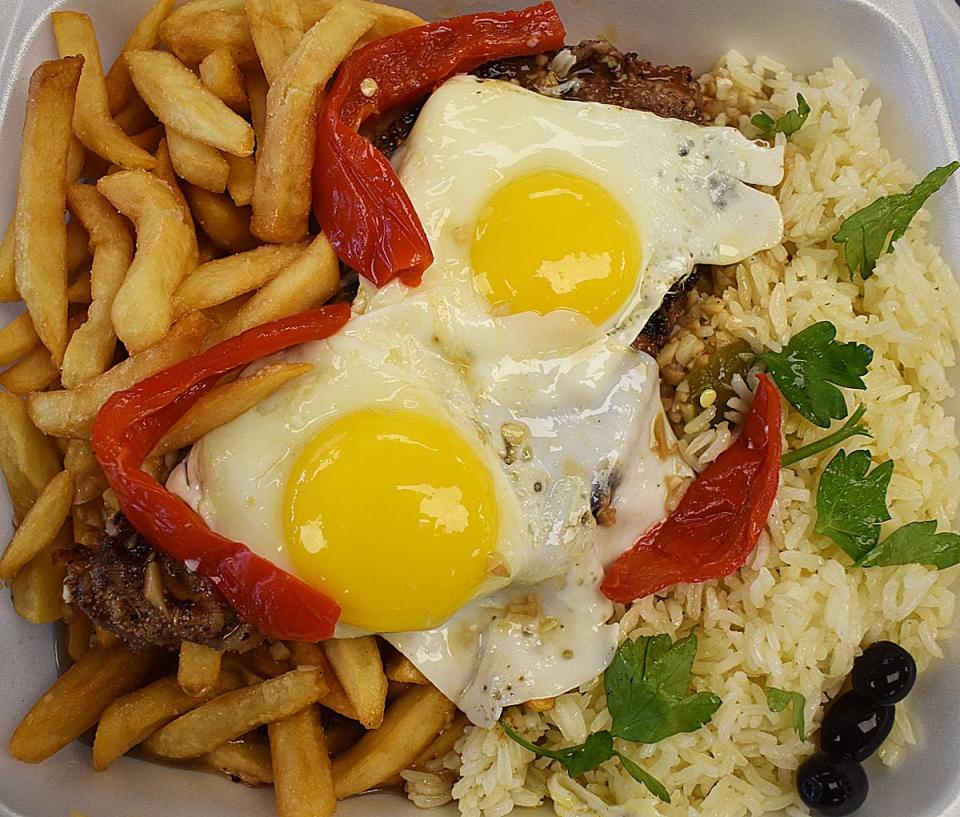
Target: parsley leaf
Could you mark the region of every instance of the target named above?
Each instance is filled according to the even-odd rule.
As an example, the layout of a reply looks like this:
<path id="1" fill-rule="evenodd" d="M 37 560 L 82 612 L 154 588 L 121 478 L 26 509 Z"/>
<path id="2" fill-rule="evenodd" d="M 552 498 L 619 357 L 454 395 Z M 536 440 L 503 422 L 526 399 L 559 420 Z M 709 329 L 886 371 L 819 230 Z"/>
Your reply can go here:
<path id="1" fill-rule="evenodd" d="M 793 336 L 781 352 L 763 351 L 759 356 L 767 365 L 768 371 L 780 391 L 799 413 L 819 427 L 828 428 L 832 419 L 841 419 L 847 416 L 846 401 L 837 386 L 861 390 L 866 388 L 862 379 L 874 354 L 870 347 L 852 342 L 836 343 L 836 327 L 828 321 L 820 321 Z"/>
<path id="2" fill-rule="evenodd" d="M 781 465 L 785 467 L 796 463 L 827 450 L 854 436 L 861 436 L 872 437 L 866 426 L 858 424 L 866 412 L 865 406 L 859 406 L 839 430 L 814 442 L 793 451 L 788 452 L 781 457 Z"/>
<path id="3" fill-rule="evenodd" d="M 913 218 L 929 197 L 939 190 L 960 166 L 960 162 L 956 161 L 932 171 L 920 182 L 909 191 L 880 198 L 846 219 L 832 239 L 836 244 L 844 244 L 846 263 L 852 276 L 859 268 L 861 277 L 865 280 L 873 274 L 878 258 L 882 255 L 889 235 L 891 245 L 902 237 Z"/>
<path id="4" fill-rule="evenodd" d="M 529 742 L 512 729 L 505 719 L 501 719 L 500 724 L 505 733 L 513 740 L 538 755 L 548 757 L 561 763 L 571 776 L 577 776 L 593 770 L 602 763 L 614 756 L 613 739 L 609 731 L 603 731 L 592 734 L 581 744 L 557 750 L 550 750 Z"/>
<path id="5" fill-rule="evenodd" d="M 696 634 L 674 643 L 665 635 L 624 641 L 604 676 L 607 703 L 612 719 L 612 735 L 636 742 L 654 743 L 678 733 L 694 731 L 709 721 L 722 702 L 715 694 L 703 692 L 687 697 L 697 645 Z"/>
<path id="6" fill-rule="evenodd" d="M 869 451 L 859 450 L 848 454 L 841 449 L 827 465 L 820 479 L 817 492 L 817 514 L 816 531 L 829 537 L 857 562 L 874 548 L 879 540 L 881 524 L 890 518 L 886 503 L 886 493 L 893 470 L 893 462 L 888 460 L 870 471 L 871 457 Z"/>
<path id="7" fill-rule="evenodd" d="M 670 796 L 663 784 L 658 780 L 620 752 L 616 750 L 615 754 L 620 760 L 625 770 L 636 780 L 644 785 L 648 790 L 662 801 L 668 803 L 672 802 Z"/>
<path id="8" fill-rule="evenodd" d="M 934 566 L 940 570 L 960 563 L 960 536 L 950 532 L 936 533 L 937 521 L 919 521 L 905 525 L 894 532 L 857 562 L 859 566 L 867 567 L 897 565 L 916 563 Z"/>
<path id="9" fill-rule="evenodd" d="M 782 133 L 788 137 L 800 129 L 806 121 L 810 113 L 810 108 L 802 94 L 797 93 L 797 108 L 787 112 L 776 121 L 768 114 L 764 112 L 759 113 L 752 117 L 751 123 L 762 132 L 767 139 L 773 141 L 777 133 Z"/>
<path id="10" fill-rule="evenodd" d="M 766 691 L 767 703 L 770 711 L 776 713 L 784 711 L 788 705 L 792 705 L 793 727 L 800 739 L 805 741 L 805 721 L 804 716 L 805 698 L 801 693 L 793 691 L 787 691 L 770 686 Z"/>

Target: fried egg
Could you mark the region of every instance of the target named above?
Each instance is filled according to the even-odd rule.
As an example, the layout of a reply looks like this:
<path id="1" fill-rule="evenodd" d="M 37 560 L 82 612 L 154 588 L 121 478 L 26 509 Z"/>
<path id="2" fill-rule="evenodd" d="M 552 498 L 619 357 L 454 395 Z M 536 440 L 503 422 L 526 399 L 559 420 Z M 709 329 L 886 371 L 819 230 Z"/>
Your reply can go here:
<path id="1" fill-rule="evenodd" d="M 604 567 L 665 514 L 670 480 L 689 476 L 661 407 L 657 364 L 629 343 L 671 286 L 699 262 L 728 263 L 778 241 L 782 223 L 775 199 L 742 183 L 778 181 L 783 156 L 726 129 L 704 128 L 609 106 L 555 101 L 496 81 L 457 77 L 430 97 L 397 163 L 398 173 L 425 227 L 436 260 L 416 289 L 395 281 L 379 290 L 362 283 L 349 324 L 336 335 L 259 362 L 308 361 L 314 368 L 240 417 L 200 439 L 168 482 L 218 532 L 243 544 L 336 599 L 343 608 L 337 638 L 377 632 L 402 652 L 476 724 L 491 725 L 506 705 L 562 693 L 601 674 L 618 644 L 612 605 L 598 590 Z"/>

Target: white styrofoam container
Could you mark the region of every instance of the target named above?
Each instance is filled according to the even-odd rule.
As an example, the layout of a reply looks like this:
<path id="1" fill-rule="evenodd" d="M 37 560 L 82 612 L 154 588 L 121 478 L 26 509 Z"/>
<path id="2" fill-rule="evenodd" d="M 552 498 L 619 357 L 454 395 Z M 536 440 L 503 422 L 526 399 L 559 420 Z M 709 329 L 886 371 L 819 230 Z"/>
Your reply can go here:
<path id="1" fill-rule="evenodd" d="M 654 61 L 692 65 L 696 72 L 705 70 L 727 49 L 736 48 L 748 56 L 767 54 L 800 71 L 816 70 L 838 54 L 872 82 L 871 95 L 882 95 L 881 135 L 886 145 L 920 174 L 960 156 L 960 11 L 951 0 L 603 0 L 557 0 L 571 40 L 600 34 Z M 93 817 L 226 817 L 273 813 L 271 790 L 253 790 L 207 775 L 125 758 L 100 775 L 91 769 L 88 746 L 73 744 L 42 765 L 32 766 L 13 761 L 4 750 L 14 725 L 56 676 L 51 628 L 32 626 L 16 618 L 6 594 L 0 599 L 0 817 L 66 817 L 73 808 Z M 909 702 L 920 743 L 895 770 L 884 770 L 875 760 L 868 764 L 872 793 L 862 813 L 871 817 L 960 817 L 960 719 L 954 715 L 960 696 L 960 646 L 947 644 L 947 657 L 922 678 Z M 5 224 L 13 211 L 23 110 L 30 72 L 40 61 L 57 56 L 47 15 L 61 6 L 92 15 L 108 65 L 151 0 L 0 0 L 0 223 Z M 960 275 L 960 181 L 953 180 L 930 205 L 936 217 L 933 234 Z M 424 814 L 396 795 L 386 792 L 343 802 L 338 813 L 346 817 Z M 404 3 L 429 19 L 483 9 L 523 6 L 521 0 L 414 0 Z M 5 492 L 0 491 L 0 531 L 11 528 L 11 509 Z M 5 323 L 17 310 L 3 305 L 0 320 Z M 437 815 L 455 814 L 450 805 Z"/>

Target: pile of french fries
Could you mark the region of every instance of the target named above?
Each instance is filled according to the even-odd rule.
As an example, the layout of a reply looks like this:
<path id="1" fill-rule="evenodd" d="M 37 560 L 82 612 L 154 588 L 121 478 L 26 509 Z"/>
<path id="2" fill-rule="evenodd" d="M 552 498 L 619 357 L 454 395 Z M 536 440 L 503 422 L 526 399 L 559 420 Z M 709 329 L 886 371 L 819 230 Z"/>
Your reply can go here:
<path id="1" fill-rule="evenodd" d="M 314 644 L 265 641 L 241 655 L 184 642 L 176 659 L 158 648 L 135 653 L 63 598 L 64 569 L 55 552 L 74 545 L 97 548 L 116 503 L 90 447 L 91 422 L 110 395 L 241 331 L 325 303 L 340 290 L 339 262 L 323 234 L 310 234 L 311 169 L 317 108 L 339 63 L 360 45 L 423 22 L 410 12 L 362 0 L 194 0 L 174 10 L 175 0 L 157 0 L 129 37 L 118 60 L 105 73 L 93 23 L 84 13 L 53 12 L 52 26 L 60 58 L 37 66 L 29 85 L 15 213 L 0 245 L 0 301 L 24 301 L 25 312 L 0 330 L 0 463 L 14 507 L 16 532 L 0 559 L 0 581 L 9 584 L 18 615 L 39 625 L 64 620 L 72 665 L 26 715 L 9 742 L 13 756 L 32 763 L 44 760 L 94 726 L 93 766 L 101 771 L 129 751 L 222 773 L 251 784 L 273 784 L 280 817 L 332 815 L 338 799 L 397 781 L 397 774 L 446 754 L 464 729 L 465 718 L 405 659 L 372 636 Z M 274 364 L 213 389 L 168 432 L 144 467 L 160 479 L 186 447 L 310 369 L 306 364 Z M 143 595 L 163 605 L 158 576 L 146 569 Z"/>

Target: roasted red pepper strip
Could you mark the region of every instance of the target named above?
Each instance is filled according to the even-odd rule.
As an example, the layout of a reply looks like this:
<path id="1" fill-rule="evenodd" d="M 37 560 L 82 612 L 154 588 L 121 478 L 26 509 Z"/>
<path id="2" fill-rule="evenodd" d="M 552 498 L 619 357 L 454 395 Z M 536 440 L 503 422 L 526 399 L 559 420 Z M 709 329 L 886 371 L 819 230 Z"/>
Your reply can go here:
<path id="1" fill-rule="evenodd" d="M 734 444 L 719 456 L 689 487 L 677 508 L 666 519 L 649 530 L 609 568 L 601 586 L 602 593 L 613 601 L 627 603 L 680 582 L 693 583 L 722 578 L 742 567 L 753 550 L 766 521 L 777 492 L 782 444 L 780 395 L 767 376 L 760 375 L 758 388 L 742 432 Z"/>
<path id="2" fill-rule="evenodd" d="M 370 117 L 415 102 L 455 74 L 471 70 L 490 60 L 533 54 L 561 47 L 566 33 L 551 1 L 521 11 L 473 14 L 407 30 L 376 41 L 355 52 L 342 63 L 319 117 L 313 180 L 315 214 L 341 260 L 381 287 L 396 276 L 408 285 L 417 286 L 433 258 L 422 224 L 388 159 L 356 131 Z"/>
<path id="3" fill-rule="evenodd" d="M 213 532 L 193 509 L 142 470 L 141 465 L 163 435 L 222 375 L 255 360 L 305 342 L 325 338 L 335 333 L 349 320 L 350 308 L 342 304 L 317 309 L 261 326 L 219 344 L 200 355 L 162 371 L 121 392 L 115 393 L 99 411 L 93 427 L 93 448 L 124 513 L 135 529 L 155 546 L 179 561 L 188 562 L 195 572 L 213 582 L 242 619 L 271 637 L 313 642 L 331 637 L 340 611 L 336 602 L 242 545 Z"/>

